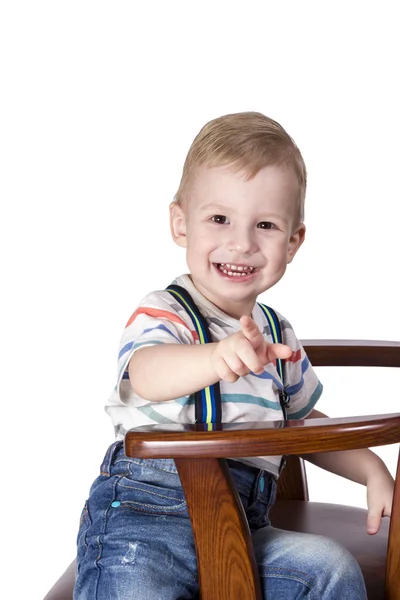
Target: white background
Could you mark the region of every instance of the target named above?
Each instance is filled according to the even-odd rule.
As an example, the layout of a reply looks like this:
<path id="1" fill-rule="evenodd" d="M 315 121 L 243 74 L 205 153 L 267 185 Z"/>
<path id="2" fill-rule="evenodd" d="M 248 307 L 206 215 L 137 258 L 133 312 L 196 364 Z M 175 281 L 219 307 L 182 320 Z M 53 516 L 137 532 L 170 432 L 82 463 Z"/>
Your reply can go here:
<path id="1" fill-rule="evenodd" d="M 21 1 L 3 2 L 0 14 L 1 92 L 1 265 L 2 533 L 4 598 L 41 598 L 74 557 L 77 526 L 82 504 L 114 431 L 102 408 L 115 383 L 118 342 L 124 326 L 140 298 L 150 290 L 164 287 L 185 268 L 184 252 L 169 239 L 168 206 L 178 186 L 182 165 L 192 139 L 207 120 L 233 111 L 258 110 L 281 122 L 301 148 L 308 167 L 309 185 L 306 208 L 307 240 L 282 282 L 262 298 L 288 317 L 300 337 L 400 339 L 398 308 L 399 151 L 398 32 L 395 2 L 189 2 Z M 393 370 L 327 370 L 319 370 L 326 392 L 318 407 L 333 416 L 398 411 L 399 375 Z M 311 498 L 364 506 L 365 489 L 314 470 L 310 473 Z M 394 473 L 398 448 L 392 447 L 381 452 Z"/>

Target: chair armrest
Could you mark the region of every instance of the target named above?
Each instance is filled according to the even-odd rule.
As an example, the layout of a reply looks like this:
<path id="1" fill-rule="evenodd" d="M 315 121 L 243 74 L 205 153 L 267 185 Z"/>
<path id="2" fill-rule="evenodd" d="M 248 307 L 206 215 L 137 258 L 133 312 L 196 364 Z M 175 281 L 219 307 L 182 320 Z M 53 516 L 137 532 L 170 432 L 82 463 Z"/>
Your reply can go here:
<path id="1" fill-rule="evenodd" d="M 251 538 L 246 519 L 228 468 L 224 459 L 268 455 L 300 455 L 317 452 L 356 449 L 400 442 L 400 413 L 336 419 L 312 419 L 300 421 L 277 421 L 261 423 L 239 423 L 215 425 L 158 425 L 131 429 L 125 436 L 125 455 L 143 458 L 174 458 L 186 497 L 194 534 L 203 600 L 212 600 L 217 597 L 226 600 L 237 597 L 253 600 L 261 600 L 262 596 Z M 373 366 L 400 367 L 400 342 L 384 342 L 321 340 L 307 340 L 302 343 L 312 363 L 316 366 Z M 400 465 L 399 461 L 389 536 L 387 571 L 387 589 L 396 589 L 397 575 L 400 563 Z"/>
<path id="2" fill-rule="evenodd" d="M 313 366 L 361 366 L 400 367 L 400 342 L 394 341 L 348 340 L 302 340 L 303 345 L 309 359 Z"/>
<path id="3" fill-rule="evenodd" d="M 248 423 L 236 423 L 213 425 L 213 431 L 204 430 L 208 425 L 184 425 L 174 424 L 139 427 L 128 431 L 125 437 L 125 453 L 129 456 L 144 458 L 233 458 L 270 455 L 300 455 L 317 452 L 345 450 L 378 446 L 400 442 L 400 413 L 359 417 L 331 418 L 285 421 L 276 421 Z"/>
<path id="4" fill-rule="evenodd" d="M 193 528 L 198 562 L 200 583 L 203 600 L 211 600 L 217 597 L 226 600 L 237 597 L 253 600 L 261 600 L 262 596 L 252 543 L 245 516 L 224 457 L 238 457 L 289 454 L 304 454 L 315 452 L 354 449 L 400 442 L 400 413 L 336 419 L 313 419 L 301 421 L 285 421 L 258 423 L 223 424 L 214 427 L 214 431 L 204 430 L 208 425 L 168 425 L 143 427 L 131 430 L 125 435 L 125 453 L 129 456 L 145 458 L 174 458 L 183 487 Z M 399 460 L 388 543 L 387 576 L 387 589 L 396 589 L 397 575 L 400 564 L 400 464 Z"/>
<path id="5" fill-rule="evenodd" d="M 304 454 L 312 452 L 352 449 L 400 442 L 400 413 L 390 415 L 380 415 L 334 419 L 313 419 L 301 421 L 285 421 L 257 423 L 222 424 L 214 427 L 215 431 L 206 431 L 207 425 L 168 425 L 143 427 L 130 430 L 125 437 L 125 453 L 129 456 L 145 458 L 174 458 L 183 487 L 193 528 L 198 562 L 200 584 L 204 600 L 211 600 L 216 597 L 227 600 L 233 597 L 261 600 L 262 596 L 254 553 L 245 515 L 224 458 L 288 454 Z M 390 529 L 387 569 L 388 584 L 393 588 L 399 564 L 400 520 L 399 502 L 400 486 L 396 485 Z"/>

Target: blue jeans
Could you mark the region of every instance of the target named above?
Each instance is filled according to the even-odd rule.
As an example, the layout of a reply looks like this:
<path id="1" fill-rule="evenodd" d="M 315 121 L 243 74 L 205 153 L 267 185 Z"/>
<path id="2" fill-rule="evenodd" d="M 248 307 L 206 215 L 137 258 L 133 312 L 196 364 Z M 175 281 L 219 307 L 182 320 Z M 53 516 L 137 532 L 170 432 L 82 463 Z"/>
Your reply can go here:
<path id="1" fill-rule="evenodd" d="M 94 482 L 82 513 L 78 539 L 77 576 L 73 600 L 181 600 L 194 598 L 198 590 L 196 555 L 191 526 L 183 491 L 173 460 L 148 460 L 128 458 L 124 455 L 122 442 L 115 442 L 108 450 L 101 468 L 101 474 Z M 364 581 L 357 562 L 343 547 L 328 538 L 279 530 L 270 526 L 267 513 L 275 498 L 276 482 L 269 474 L 235 461 L 228 462 L 246 513 L 251 531 L 265 600 L 308 600 L 366 600 Z"/>

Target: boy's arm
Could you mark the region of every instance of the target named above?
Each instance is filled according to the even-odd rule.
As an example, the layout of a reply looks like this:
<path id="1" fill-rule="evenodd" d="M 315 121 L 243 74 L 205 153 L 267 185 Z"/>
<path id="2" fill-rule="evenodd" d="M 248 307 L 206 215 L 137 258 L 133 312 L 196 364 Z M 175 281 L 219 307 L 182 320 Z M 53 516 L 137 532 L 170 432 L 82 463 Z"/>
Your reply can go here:
<path id="1" fill-rule="evenodd" d="M 129 375 L 131 386 L 138 395 L 147 400 L 154 402 L 165 401 L 186 396 L 217 382 L 219 379 L 212 365 L 211 358 L 212 352 L 218 343 L 210 343 L 205 345 L 167 344 L 161 344 L 143 348 L 135 352 L 129 362 Z"/>
<path id="2" fill-rule="evenodd" d="M 367 532 L 371 534 L 376 533 L 379 529 L 382 516 L 390 516 L 394 489 L 394 481 L 385 464 L 375 453 L 368 449 L 308 454 L 302 457 L 308 461 L 324 469 L 353 481 L 367 486 L 367 499 L 368 507 Z M 307 418 L 326 418 L 326 415 L 314 409 Z"/>
<path id="3" fill-rule="evenodd" d="M 290 347 L 280 344 L 267 344 L 254 321 L 249 317 L 242 317 L 241 322 L 242 330 L 218 342 L 201 345 L 177 344 L 159 344 L 139 349 L 132 356 L 129 363 L 129 375 L 131 386 L 138 395 L 147 400 L 155 402 L 170 400 L 191 394 L 221 380 L 234 382 L 251 372 L 261 373 L 266 364 L 278 358 L 286 358 L 292 354 Z"/>

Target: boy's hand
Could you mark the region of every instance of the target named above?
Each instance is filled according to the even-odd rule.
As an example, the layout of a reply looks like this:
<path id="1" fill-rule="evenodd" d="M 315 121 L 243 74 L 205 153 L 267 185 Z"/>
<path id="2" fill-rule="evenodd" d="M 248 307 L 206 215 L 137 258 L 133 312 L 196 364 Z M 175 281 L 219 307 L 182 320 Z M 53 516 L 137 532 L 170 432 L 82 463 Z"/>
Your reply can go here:
<path id="1" fill-rule="evenodd" d="M 370 476 L 367 481 L 367 502 L 368 506 L 367 529 L 367 533 L 372 535 L 378 533 L 381 523 L 382 517 L 386 516 L 390 518 L 394 489 L 394 481 L 387 469 L 377 472 Z"/>
<path id="2" fill-rule="evenodd" d="M 254 321 L 248 316 L 243 316 L 240 320 L 242 331 L 234 334 L 220 341 L 217 345 L 211 356 L 212 366 L 220 379 L 229 382 L 235 382 L 242 376 L 248 375 L 251 372 L 258 374 L 262 373 L 266 364 L 273 361 L 277 358 L 283 359 L 288 358 L 292 355 L 292 351 L 288 346 L 281 344 L 268 344 Z"/>

